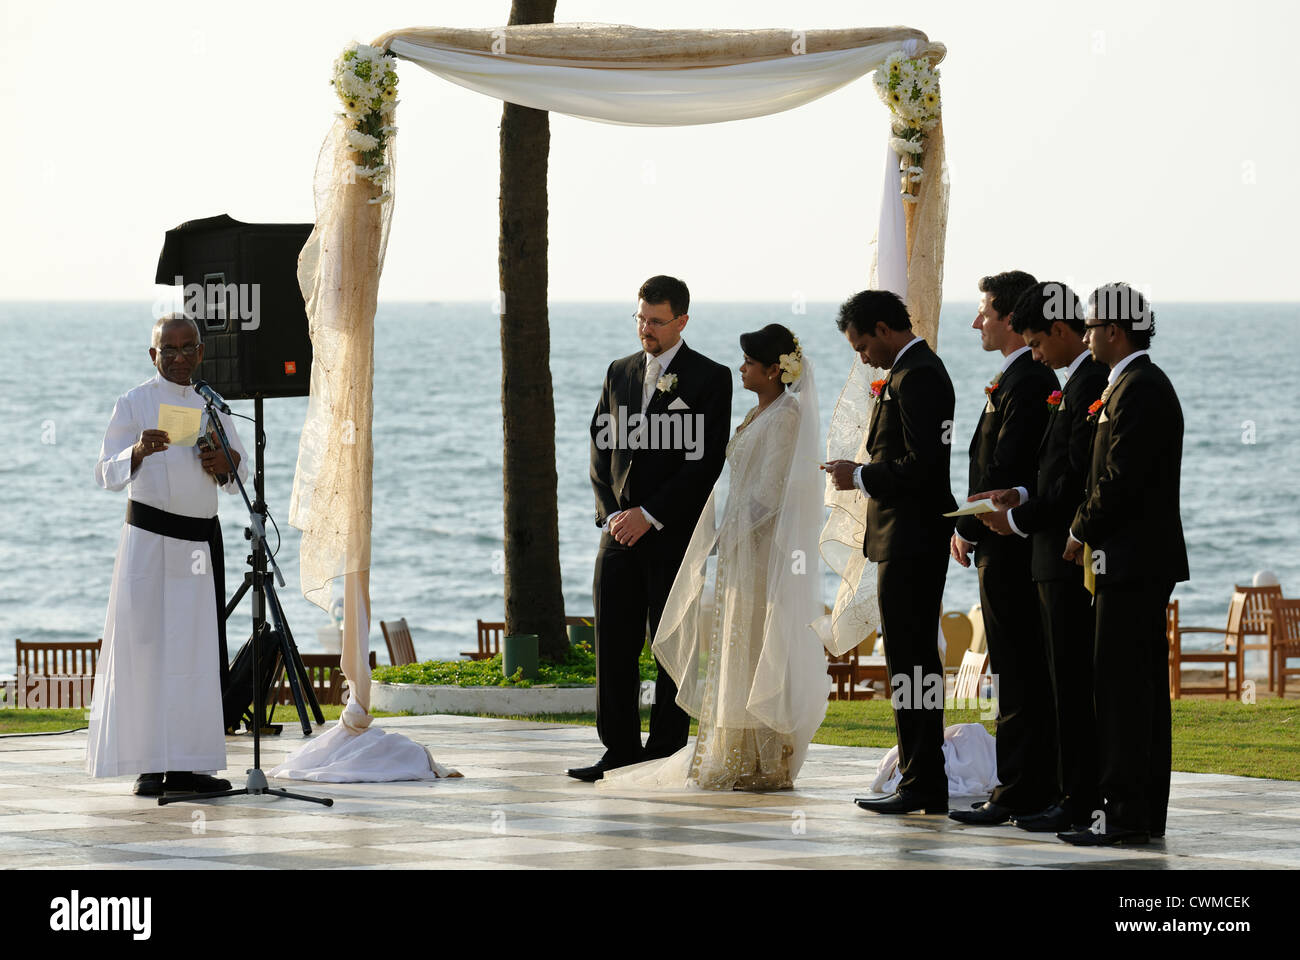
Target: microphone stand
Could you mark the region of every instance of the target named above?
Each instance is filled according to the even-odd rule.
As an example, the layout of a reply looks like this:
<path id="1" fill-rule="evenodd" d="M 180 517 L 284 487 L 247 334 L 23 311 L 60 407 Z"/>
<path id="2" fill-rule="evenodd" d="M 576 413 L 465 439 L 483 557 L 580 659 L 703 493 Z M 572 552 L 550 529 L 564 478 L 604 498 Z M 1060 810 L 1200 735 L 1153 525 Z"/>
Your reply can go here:
<path id="1" fill-rule="evenodd" d="M 264 693 L 260 670 L 260 639 L 268 630 L 266 618 L 268 595 L 272 617 L 283 631 L 283 619 L 273 582 L 268 582 L 268 561 L 281 587 L 285 581 L 274 558 L 265 547 L 265 504 L 261 498 L 261 479 L 263 474 L 262 399 L 259 394 L 255 399 L 255 481 L 259 496 L 257 507 L 250 500 L 236 467 L 231 472 L 249 512 L 250 526 L 244 531 L 252 546 L 253 633 L 251 638 L 254 682 L 254 766 L 247 770 L 246 787 L 158 798 L 158 805 L 244 795 L 257 796 L 268 794 L 332 807 L 333 799 L 292 793 L 279 788 L 270 788 L 264 773 L 260 768 L 260 733 L 264 718 Z M 201 394 L 205 400 L 209 423 L 215 427 L 223 449 L 229 451 L 231 446 L 211 396 Z M 293 687 L 295 664 L 286 658 L 285 667 Z"/>

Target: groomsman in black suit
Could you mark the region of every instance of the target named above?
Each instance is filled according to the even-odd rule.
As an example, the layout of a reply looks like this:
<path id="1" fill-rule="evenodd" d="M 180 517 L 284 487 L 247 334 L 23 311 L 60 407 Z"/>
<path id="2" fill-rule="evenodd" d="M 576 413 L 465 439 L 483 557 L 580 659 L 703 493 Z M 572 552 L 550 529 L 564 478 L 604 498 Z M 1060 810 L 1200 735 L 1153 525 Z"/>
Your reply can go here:
<path id="1" fill-rule="evenodd" d="M 1176 393 L 1166 374 L 1151 361 L 1148 349 L 1155 330 L 1154 314 L 1143 296 L 1123 283 L 1101 287 L 1091 295 L 1086 323 L 1088 344 L 1094 358 L 1110 367 L 1107 387 L 1090 411 L 1095 430 L 1085 499 L 1073 518 L 1064 555 L 1068 561 L 1083 560 L 1085 576 L 1096 582 L 1095 695 L 1104 817 L 1092 829 L 1058 834 L 1060 838 L 1078 846 L 1141 843 L 1164 836 L 1170 783 L 1171 741 L 1166 610 L 1175 583 L 1190 579 L 1179 502 L 1184 420 Z"/>
<path id="2" fill-rule="evenodd" d="M 1031 573 L 1036 585 L 1055 700 L 1059 750 L 1057 797 L 1047 809 L 1014 819 L 1017 826 L 1033 832 L 1053 832 L 1088 826 L 1100 805 L 1096 732 L 1093 702 L 1092 665 L 1095 630 L 1091 596 L 1085 587 L 1082 567 L 1062 559 L 1068 527 L 1082 501 L 1091 459 L 1092 426 L 1087 410 L 1105 388 L 1108 368 L 1093 359 L 1084 343 L 1084 309 L 1076 294 L 1064 283 L 1038 283 L 1016 301 L 1011 326 L 1022 337 L 1034 360 L 1050 368 L 1065 371 L 1064 386 L 1039 399 L 1048 407 L 1048 423 L 1038 449 L 1037 471 L 1031 494 L 1023 488 L 987 491 L 971 499 L 989 496 L 1000 510 L 979 516 L 984 525 L 999 535 L 1032 539 Z"/>
<path id="3" fill-rule="evenodd" d="M 676 703 L 677 688 L 668 672 L 660 665 L 645 748 L 641 743 L 639 658 L 648 631 L 656 632 L 669 592 L 701 512 L 723 467 L 730 430 L 732 371 L 691 349 L 680 336 L 688 321 L 689 292 L 685 283 L 673 277 L 655 276 L 640 287 L 635 322 L 643 349 L 610 364 L 591 427 L 590 475 L 596 499 L 595 523 L 602 531 L 594 578 L 597 679 L 597 729 L 606 752 L 595 765 L 567 770 L 570 777 L 589 782 L 602 779 L 606 770 L 672 755 L 687 744 L 690 718 Z"/>
<path id="4" fill-rule="evenodd" d="M 974 550 L 987 643 L 998 703 L 996 746 L 998 785 L 989 800 L 973 809 L 952 811 L 949 818 L 968 824 L 994 825 L 1042 811 L 1056 798 L 1056 755 L 1054 715 L 1046 648 L 1031 571 L 1032 547 L 1026 538 L 997 536 L 972 515 L 959 518 L 950 542 L 951 554 L 962 566 L 970 566 L 969 553 Z M 1001 370 L 985 390 L 986 401 L 970 445 L 969 494 L 1009 488 L 1031 481 L 1037 469 L 1037 451 L 1048 420 L 1047 396 L 1059 386 L 1055 374 L 1034 360 L 1010 321 L 1016 302 L 1037 281 L 1029 274 L 1015 270 L 981 279 L 982 300 L 973 328 L 980 330 L 983 350 L 1003 354 Z"/>
<path id="5" fill-rule="evenodd" d="M 826 465 L 838 490 L 859 489 L 868 499 L 863 554 L 877 564 L 878 592 L 887 665 L 894 691 L 894 717 L 898 736 L 900 784 L 896 792 L 885 798 L 855 800 L 860 807 L 879 813 L 900 814 L 921 810 L 928 814 L 947 813 L 947 781 L 943 756 L 942 668 L 937 640 L 948 557 L 944 547 L 952 524 L 942 516 L 956 507 L 948 482 L 955 396 L 946 368 L 921 337 L 914 335 L 905 303 L 891 292 L 866 290 L 842 304 L 836 325 L 865 364 L 890 371 L 872 387 L 877 396 L 868 429 L 869 464 L 836 461 Z M 923 697 L 924 687 L 938 683 L 938 704 Z"/>

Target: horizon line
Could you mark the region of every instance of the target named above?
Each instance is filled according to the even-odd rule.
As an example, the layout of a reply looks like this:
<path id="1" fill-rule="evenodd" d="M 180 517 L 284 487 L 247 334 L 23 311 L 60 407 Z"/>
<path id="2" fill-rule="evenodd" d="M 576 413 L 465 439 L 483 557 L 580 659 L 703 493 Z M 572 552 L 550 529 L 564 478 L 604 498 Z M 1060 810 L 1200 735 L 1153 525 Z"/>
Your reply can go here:
<path id="1" fill-rule="evenodd" d="M 47 299 L 25 298 L 0 299 L 0 305 L 15 304 L 53 304 L 57 303 L 112 304 L 154 303 L 153 299 L 143 298 L 51 298 Z M 1165 304 L 1196 304 L 1275 305 L 1279 306 L 1300 305 L 1300 298 L 1291 300 L 1255 299 L 1173 299 L 1160 301 Z M 458 298 L 438 299 L 394 299 L 378 299 L 378 305 L 491 304 L 490 298 L 462 299 Z M 790 298 L 775 299 L 693 299 L 692 304 L 759 304 L 790 304 Z M 621 304 L 625 299 L 588 298 L 570 299 L 564 298 L 548 299 L 548 304 Z M 809 304 L 842 303 L 842 299 L 805 298 L 803 302 Z M 978 303 L 977 299 L 954 298 L 945 302 L 969 304 Z"/>

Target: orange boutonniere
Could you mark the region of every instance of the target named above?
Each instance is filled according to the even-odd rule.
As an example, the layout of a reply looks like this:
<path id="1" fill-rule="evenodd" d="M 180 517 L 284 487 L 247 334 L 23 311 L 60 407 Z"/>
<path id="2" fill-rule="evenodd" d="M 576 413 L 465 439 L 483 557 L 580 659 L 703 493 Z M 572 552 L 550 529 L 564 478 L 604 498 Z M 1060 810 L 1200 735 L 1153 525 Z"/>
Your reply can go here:
<path id="1" fill-rule="evenodd" d="M 871 395 L 876 398 L 880 398 L 884 388 L 888 381 L 887 378 L 873 381 L 870 386 Z"/>
<path id="2" fill-rule="evenodd" d="M 1055 390 L 1049 394 L 1046 401 L 1050 408 L 1054 409 L 1060 406 L 1063 398 L 1062 390 Z"/>
<path id="3" fill-rule="evenodd" d="M 1092 422 L 1096 420 L 1105 403 L 1105 397 L 1102 397 L 1089 406 L 1088 411 L 1088 420 Z"/>
<path id="4" fill-rule="evenodd" d="M 1000 372 L 984 390 L 987 397 L 991 400 L 993 396 L 999 388 L 1001 376 Z"/>

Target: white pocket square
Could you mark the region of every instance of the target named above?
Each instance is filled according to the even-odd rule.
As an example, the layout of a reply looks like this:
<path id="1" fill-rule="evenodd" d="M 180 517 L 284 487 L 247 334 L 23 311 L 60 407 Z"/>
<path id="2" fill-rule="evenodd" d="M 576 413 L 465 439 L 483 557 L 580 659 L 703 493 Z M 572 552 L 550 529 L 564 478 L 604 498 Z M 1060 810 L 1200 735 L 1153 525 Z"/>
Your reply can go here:
<path id="1" fill-rule="evenodd" d="M 1105 423 L 1109 421 L 1109 418 L 1106 412 L 1103 411 L 1099 419 L 1099 423 Z"/>
<path id="2" fill-rule="evenodd" d="M 667 409 L 672 410 L 689 410 L 689 407 L 679 396 L 669 404 Z"/>

